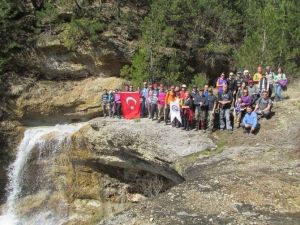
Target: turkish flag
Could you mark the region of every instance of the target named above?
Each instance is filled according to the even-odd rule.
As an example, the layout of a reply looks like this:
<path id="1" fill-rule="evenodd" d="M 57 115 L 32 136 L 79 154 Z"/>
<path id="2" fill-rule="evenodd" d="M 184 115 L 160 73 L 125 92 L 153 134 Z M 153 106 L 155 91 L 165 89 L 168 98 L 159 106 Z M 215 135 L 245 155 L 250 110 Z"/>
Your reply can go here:
<path id="1" fill-rule="evenodd" d="M 129 119 L 140 118 L 141 107 L 140 96 L 139 92 L 120 92 L 121 103 L 122 113 L 124 117 L 124 118 Z"/>

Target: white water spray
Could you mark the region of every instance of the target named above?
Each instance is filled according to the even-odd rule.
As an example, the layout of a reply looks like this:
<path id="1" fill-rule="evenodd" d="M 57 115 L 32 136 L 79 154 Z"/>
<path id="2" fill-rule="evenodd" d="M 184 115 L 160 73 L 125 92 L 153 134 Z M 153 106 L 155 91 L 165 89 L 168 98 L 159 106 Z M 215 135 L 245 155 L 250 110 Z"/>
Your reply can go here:
<path id="1" fill-rule="evenodd" d="M 13 164 L 9 168 L 9 174 L 8 197 L 5 209 L 4 214 L 0 216 L 0 225 L 22 225 L 28 224 L 20 218 L 18 216 L 16 213 L 16 208 L 18 200 L 20 199 L 23 185 L 23 177 L 28 161 L 29 160 L 33 149 L 37 148 L 39 152 L 39 155 L 41 155 L 44 149 L 50 150 L 52 154 L 56 153 L 62 146 L 68 143 L 72 134 L 80 129 L 84 124 L 73 124 L 69 125 L 58 125 L 50 127 L 39 127 L 27 129 L 24 134 L 24 138 L 23 139 L 18 147 L 17 152 L 16 159 Z M 60 222 L 48 216 L 48 219 L 45 219 L 48 212 L 43 212 L 31 220 L 30 224 L 42 224 L 47 225 L 54 224 L 58 224 Z"/>

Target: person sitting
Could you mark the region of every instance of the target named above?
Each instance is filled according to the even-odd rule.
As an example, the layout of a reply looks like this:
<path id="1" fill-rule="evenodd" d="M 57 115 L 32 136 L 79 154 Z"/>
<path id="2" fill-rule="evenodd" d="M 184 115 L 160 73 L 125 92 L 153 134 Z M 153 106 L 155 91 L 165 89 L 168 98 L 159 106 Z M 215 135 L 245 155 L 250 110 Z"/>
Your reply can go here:
<path id="1" fill-rule="evenodd" d="M 249 80 L 248 83 L 249 84 L 248 89 L 249 96 L 250 96 L 252 100 L 252 104 L 254 104 L 257 100 L 259 97 L 259 92 L 257 86 L 255 85 L 254 84 L 252 80 Z"/>
<path id="2" fill-rule="evenodd" d="M 241 105 L 244 109 L 245 108 L 248 106 L 252 105 L 252 100 L 250 96 L 248 95 L 248 91 L 249 90 L 245 89 L 243 91 L 243 96 L 241 98 Z"/>
<path id="3" fill-rule="evenodd" d="M 258 128 L 257 112 L 256 114 L 255 110 L 254 112 L 252 106 L 247 106 L 246 111 L 247 111 L 242 121 L 242 123 L 241 125 L 244 129 L 244 133 L 250 133 L 254 134 L 255 132 Z"/>
<path id="4" fill-rule="evenodd" d="M 234 126 L 237 128 L 241 127 L 240 126 L 240 124 L 242 116 L 242 112 L 243 112 L 245 108 L 242 105 L 242 99 L 240 98 L 239 97 L 236 101 L 234 108 L 233 114 L 234 118 Z"/>
<path id="5" fill-rule="evenodd" d="M 256 113 L 262 117 L 266 117 L 264 118 L 269 119 L 271 114 L 272 102 L 272 101 L 268 95 L 268 92 L 263 90 L 262 95 L 257 102 L 256 106 L 254 110 Z"/>

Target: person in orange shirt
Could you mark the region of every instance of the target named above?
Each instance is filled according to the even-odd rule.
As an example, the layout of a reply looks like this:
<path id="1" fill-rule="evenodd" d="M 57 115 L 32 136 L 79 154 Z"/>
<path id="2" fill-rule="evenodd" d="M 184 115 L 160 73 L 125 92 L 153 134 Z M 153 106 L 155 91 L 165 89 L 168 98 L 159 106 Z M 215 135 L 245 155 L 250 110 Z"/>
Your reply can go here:
<path id="1" fill-rule="evenodd" d="M 263 70 L 262 66 L 258 66 L 257 71 L 253 76 L 253 82 L 255 85 L 259 85 L 258 84 L 262 77 Z"/>
<path id="2" fill-rule="evenodd" d="M 175 92 L 175 87 L 172 85 L 166 95 L 165 102 L 165 113 L 164 117 L 166 126 L 169 118 L 170 110 L 170 102 L 176 101 L 175 100 L 176 95 Z"/>

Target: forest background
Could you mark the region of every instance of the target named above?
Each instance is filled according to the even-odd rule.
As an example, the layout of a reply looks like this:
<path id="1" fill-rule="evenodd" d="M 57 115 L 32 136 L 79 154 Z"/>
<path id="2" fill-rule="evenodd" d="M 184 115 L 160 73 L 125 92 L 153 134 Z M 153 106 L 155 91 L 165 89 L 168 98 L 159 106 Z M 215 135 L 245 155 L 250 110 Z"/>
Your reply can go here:
<path id="1" fill-rule="evenodd" d="M 102 4 L 109 1 L 98 0 L 98 7 L 89 8 L 89 4 L 96 1 L 65 0 L 45 0 L 23 1 L 21 5 L 19 0 L 0 0 L 0 29 L 1 33 L 0 42 L 0 68 L 1 78 L 13 71 L 22 76 L 28 68 L 24 65 L 20 65 L 16 59 L 21 53 L 30 51 L 35 47 L 37 39 L 42 32 L 50 32 L 60 30 L 61 37 L 70 51 L 75 51 L 82 42 L 87 40 L 95 46 L 100 44 L 100 37 L 103 32 L 113 30 L 115 26 L 122 24 L 127 27 L 128 39 L 137 41 L 137 45 L 128 62 L 123 64 L 117 75 L 129 80 L 138 86 L 143 81 L 173 83 L 195 83 L 200 85 L 215 78 L 222 72 L 237 71 L 244 68 L 254 72 L 258 65 L 270 65 L 275 69 L 279 66 L 283 67 L 286 73 L 296 75 L 300 67 L 300 1 L 296 0 L 176 0 L 169 1 L 163 0 L 117 0 L 111 1 L 115 6 L 115 15 L 113 20 L 105 20 L 99 12 L 103 12 Z M 29 12 L 24 9 L 24 1 L 33 5 L 34 10 Z M 69 10 L 69 16 L 62 16 L 60 12 L 62 5 Z M 126 4 L 132 5 L 129 11 L 119 10 Z M 136 20 L 134 14 L 142 15 L 142 20 Z M 2 84 L 6 79 L 1 79 Z"/>

